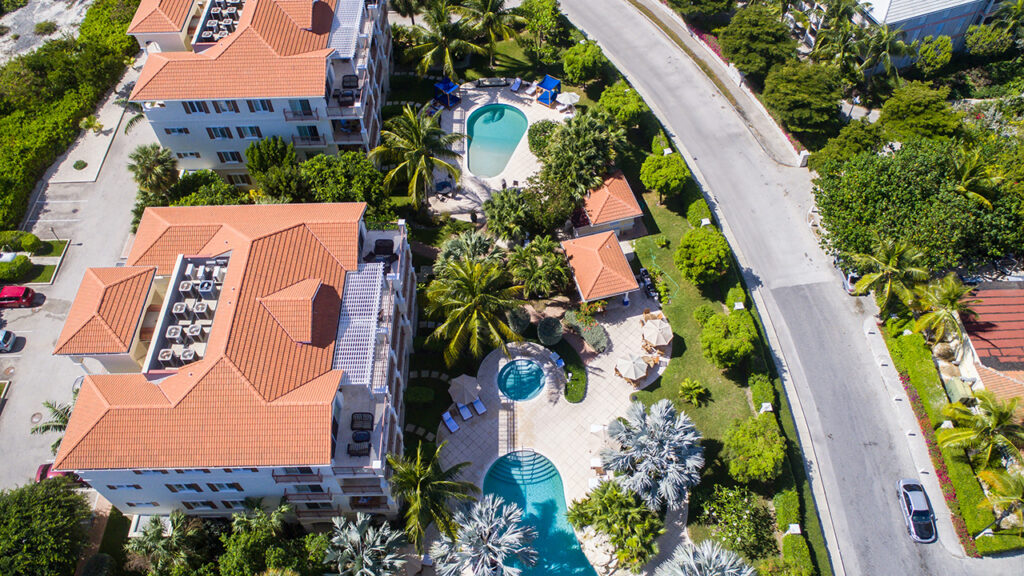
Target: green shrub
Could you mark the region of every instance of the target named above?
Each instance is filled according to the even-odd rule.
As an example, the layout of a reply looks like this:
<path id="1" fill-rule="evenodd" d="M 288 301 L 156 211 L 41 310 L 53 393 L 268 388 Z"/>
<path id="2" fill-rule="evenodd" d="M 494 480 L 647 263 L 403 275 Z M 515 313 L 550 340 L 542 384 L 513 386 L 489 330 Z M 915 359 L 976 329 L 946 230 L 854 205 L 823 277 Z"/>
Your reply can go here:
<path id="1" fill-rule="evenodd" d="M 761 373 L 753 373 L 748 380 L 748 384 L 751 391 L 752 401 L 755 409 L 759 409 L 762 404 L 767 403 L 776 406 L 775 390 L 772 382 L 768 375 Z"/>
<path id="2" fill-rule="evenodd" d="M 114 576 L 118 573 L 116 562 L 109 554 L 99 553 L 90 557 L 82 569 L 81 576 Z"/>
<path id="3" fill-rule="evenodd" d="M 82 170 L 88 166 L 87 162 L 83 160 L 76 160 L 73 165 L 74 170 Z"/>
<path id="4" fill-rule="evenodd" d="M 719 230 L 713 227 L 703 227 L 689 230 L 682 236 L 673 261 L 682 274 L 699 288 L 704 287 L 718 281 L 725 276 L 728 271 L 732 255 L 728 244 L 724 236 Z"/>
<path id="5" fill-rule="evenodd" d="M 704 356 L 717 367 L 724 369 L 728 369 L 744 361 L 753 353 L 757 335 L 756 327 L 749 312 L 745 310 L 738 310 L 726 315 L 716 314 L 705 321 L 701 335 L 701 345 Z"/>
<path id="6" fill-rule="evenodd" d="M 659 130 L 657 134 L 652 138 L 651 151 L 654 154 L 663 154 L 666 148 L 671 148 L 670 141 L 663 131 Z"/>
<path id="7" fill-rule="evenodd" d="M 633 493 L 622 488 L 615 482 L 605 481 L 588 494 L 584 499 L 572 502 L 567 512 L 568 521 L 579 530 L 591 525 L 597 532 L 607 535 L 615 548 L 619 563 L 633 572 L 638 572 L 641 567 L 659 551 L 655 540 L 664 532 L 664 524 L 659 515 L 653 512 Z"/>
<path id="8" fill-rule="evenodd" d="M 729 289 L 726 296 L 726 305 L 729 310 L 734 310 L 737 302 L 742 302 L 745 308 L 748 303 L 746 291 L 744 289 L 740 284 Z"/>
<path id="9" fill-rule="evenodd" d="M 605 351 L 608 345 L 608 335 L 604 328 L 599 324 L 593 324 L 582 328 L 581 335 L 586 343 L 598 353 Z"/>
<path id="10" fill-rule="evenodd" d="M 710 396 L 709 390 L 698 381 L 690 378 L 686 378 L 679 384 L 679 395 L 680 399 L 693 405 L 699 407 L 707 403 Z"/>
<path id="11" fill-rule="evenodd" d="M 58 27 L 55 21 L 40 21 L 35 24 L 34 31 L 35 35 L 44 36 L 52 34 L 57 31 Z"/>
<path id="12" fill-rule="evenodd" d="M 777 493 L 773 499 L 773 503 L 775 510 L 776 520 L 776 524 L 779 530 L 783 531 L 787 530 L 789 525 L 794 524 L 800 524 L 800 505 L 798 493 L 793 489 L 788 489 Z"/>
<path id="13" fill-rule="evenodd" d="M 757 564 L 757 576 L 814 576 L 813 572 L 795 565 L 779 557 L 771 557 Z"/>
<path id="14" fill-rule="evenodd" d="M 525 307 L 520 306 L 509 311 L 507 314 L 508 325 L 516 334 L 523 335 L 529 327 L 531 323 L 530 316 Z"/>
<path id="15" fill-rule="evenodd" d="M 609 63 L 599 46 L 592 40 L 575 44 L 563 53 L 563 69 L 566 80 L 574 84 L 584 84 L 599 77 L 603 69 Z"/>
<path id="16" fill-rule="evenodd" d="M 789 534 L 784 536 L 782 540 L 783 556 L 783 560 L 787 563 L 792 565 L 799 570 L 804 570 L 810 573 L 814 574 L 814 566 L 806 540 L 802 535 L 793 534 Z"/>
<path id="17" fill-rule="evenodd" d="M 747 419 L 734 422 L 727 432 L 724 443 L 724 447 L 729 466 L 729 474 L 738 481 L 744 483 L 754 481 L 769 482 L 777 478 L 781 473 L 786 454 L 786 443 L 773 413 L 764 413 Z"/>
<path id="18" fill-rule="evenodd" d="M 710 525 L 714 538 L 730 549 L 737 551 L 751 559 L 758 559 L 776 555 L 777 549 L 774 534 L 774 521 L 771 511 L 761 503 L 756 495 L 746 487 L 729 488 L 721 485 L 716 485 L 711 496 L 703 505 L 703 511 L 700 518 L 703 524 Z"/>
<path id="19" fill-rule="evenodd" d="M 538 324 L 537 332 L 539 341 L 546 346 L 552 346 L 561 341 L 563 333 L 561 321 L 556 318 L 545 317 Z"/>
<path id="20" fill-rule="evenodd" d="M 413 404 L 427 404 L 432 402 L 435 397 L 435 391 L 431 388 L 424 386 L 409 386 L 406 391 L 406 402 Z"/>
<path id="21" fill-rule="evenodd" d="M 693 317 L 698 324 L 704 326 L 709 319 L 716 315 L 715 307 L 710 304 L 705 303 L 696 307 L 693 313 Z"/>
<path id="22" fill-rule="evenodd" d="M 17 255 L 12 262 L 0 262 L 0 281 L 7 282 L 16 282 L 21 280 L 29 274 L 33 265 L 29 258 L 23 255 Z"/>
<path id="23" fill-rule="evenodd" d="M 0 233 L 0 248 L 5 250 L 9 248 L 12 251 L 21 251 L 35 253 L 43 246 L 43 242 L 35 235 L 31 233 L 20 231 L 5 231 Z"/>
<path id="24" fill-rule="evenodd" d="M 541 120 L 530 125 L 528 131 L 528 145 L 530 150 L 535 156 L 540 157 L 544 156 L 552 135 L 559 126 L 559 123 L 549 120 Z"/>
<path id="25" fill-rule="evenodd" d="M 706 200 L 702 198 L 699 198 L 690 203 L 687 209 L 686 217 L 691 226 L 695 228 L 699 228 L 703 219 L 707 219 L 711 220 L 712 216 L 711 210 Z"/>
<path id="26" fill-rule="evenodd" d="M 636 126 L 643 115 L 651 111 L 637 91 L 630 86 L 626 81 L 620 80 L 604 89 L 599 99 L 599 105 L 607 110 L 624 126 L 629 127 Z"/>

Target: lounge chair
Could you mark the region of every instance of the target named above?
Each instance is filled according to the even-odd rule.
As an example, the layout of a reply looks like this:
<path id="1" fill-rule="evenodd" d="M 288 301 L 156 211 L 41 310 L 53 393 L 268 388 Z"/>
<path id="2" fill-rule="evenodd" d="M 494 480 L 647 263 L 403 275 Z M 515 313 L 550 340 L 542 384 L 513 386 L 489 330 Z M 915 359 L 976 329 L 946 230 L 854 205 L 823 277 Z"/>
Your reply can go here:
<path id="1" fill-rule="evenodd" d="M 535 81 L 529 84 L 523 91 L 525 95 L 529 96 L 533 96 L 537 90 L 539 84 Z"/>
<path id="2" fill-rule="evenodd" d="M 487 409 L 480 399 L 481 398 L 477 398 L 471 403 L 474 409 L 478 415 L 482 415 L 486 413 Z"/>
<path id="3" fill-rule="evenodd" d="M 556 365 L 561 368 L 565 366 L 565 363 L 558 353 L 553 352 L 550 354 L 550 358 Z"/>
<path id="4" fill-rule="evenodd" d="M 510 90 L 513 92 L 518 92 L 521 87 L 522 83 L 522 82 L 521 78 L 516 77 L 510 86 Z"/>
<path id="5" fill-rule="evenodd" d="M 467 405 L 459 403 L 457 403 L 458 410 L 463 420 L 467 421 L 473 417 L 472 413 Z"/>
<path id="6" fill-rule="evenodd" d="M 442 418 L 443 422 L 451 433 L 454 433 L 458 431 L 460 427 L 448 411 L 443 413 Z"/>
<path id="7" fill-rule="evenodd" d="M 555 108 L 558 112 L 565 113 L 569 111 L 572 105 L 561 103 L 560 102 L 555 104 Z"/>

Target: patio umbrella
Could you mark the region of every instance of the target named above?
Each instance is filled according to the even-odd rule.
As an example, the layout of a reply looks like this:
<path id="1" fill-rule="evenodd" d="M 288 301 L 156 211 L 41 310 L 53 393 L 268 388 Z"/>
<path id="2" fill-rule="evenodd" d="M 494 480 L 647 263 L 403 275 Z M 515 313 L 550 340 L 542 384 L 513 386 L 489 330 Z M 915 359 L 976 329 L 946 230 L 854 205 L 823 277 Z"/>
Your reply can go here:
<path id="1" fill-rule="evenodd" d="M 642 330 L 642 337 L 655 346 L 660 346 L 665 345 L 671 342 L 673 337 L 672 329 L 669 323 L 663 319 L 659 318 L 645 323 Z"/>
<path id="2" fill-rule="evenodd" d="M 468 404 L 478 397 L 481 389 L 479 382 L 475 377 L 464 374 L 451 379 L 449 387 L 449 394 L 456 403 L 463 404 Z"/>
<path id="3" fill-rule="evenodd" d="M 562 92 L 557 95 L 556 100 L 558 102 L 565 105 L 573 105 L 579 102 L 580 98 L 578 94 L 571 92 Z"/>
<path id="4" fill-rule="evenodd" d="M 635 380 L 641 378 L 646 375 L 648 366 L 640 356 L 630 353 L 628 356 L 621 358 L 616 362 L 615 367 L 621 375 L 623 377 L 631 380 Z"/>

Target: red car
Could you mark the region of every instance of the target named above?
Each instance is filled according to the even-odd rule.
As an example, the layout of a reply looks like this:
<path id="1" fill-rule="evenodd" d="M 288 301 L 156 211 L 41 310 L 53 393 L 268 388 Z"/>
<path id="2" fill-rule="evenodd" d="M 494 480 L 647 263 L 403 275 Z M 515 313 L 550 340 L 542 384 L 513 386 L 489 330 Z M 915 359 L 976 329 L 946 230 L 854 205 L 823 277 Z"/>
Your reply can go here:
<path id="1" fill-rule="evenodd" d="M 30 288 L 18 286 L 5 286 L 0 289 L 0 308 L 19 308 L 32 306 L 35 296 L 35 292 Z"/>
<path id="2" fill-rule="evenodd" d="M 57 471 L 52 470 L 53 463 L 44 463 L 38 467 L 35 477 L 35 482 L 38 483 L 48 479 L 60 477 L 65 477 L 69 479 L 75 484 L 85 486 L 85 482 L 75 474 L 71 472 Z"/>

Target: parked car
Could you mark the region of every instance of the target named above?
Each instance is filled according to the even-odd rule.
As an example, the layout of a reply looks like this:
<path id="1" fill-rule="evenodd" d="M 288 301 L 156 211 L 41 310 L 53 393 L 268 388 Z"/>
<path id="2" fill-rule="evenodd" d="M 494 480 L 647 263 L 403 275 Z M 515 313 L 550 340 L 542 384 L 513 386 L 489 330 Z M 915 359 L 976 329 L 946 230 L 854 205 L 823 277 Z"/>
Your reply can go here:
<path id="1" fill-rule="evenodd" d="M 12 285 L 0 288 L 0 308 L 19 308 L 32 306 L 35 298 L 35 292 L 30 288 Z"/>
<path id="2" fill-rule="evenodd" d="M 64 477 L 70 479 L 72 483 L 81 486 L 86 486 L 87 484 L 78 476 L 72 472 L 58 471 L 52 470 L 53 463 L 44 463 L 38 467 L 35 477 L 35 482 L 38 483 L 46 479 L 61 477 Z"/>
<path id="3" fill-rule="evenodd" d="M 11 352 L 14 346 L 16 338 L 15 334 L 9 330 L 0 330 L 0 353 L 4 353 Z"/>
<path id="4" fill-rule="evenodd" d="M 913 540 L 920 543 L 931 543 L 937 539 L 937 533 L 934 515 L 927 495 L 923 487 L 918 481 L 911 479 L 903 479 L 898 482 L 898 495 L 899 505 L 905 520 L 908 532 Z"/>
<path id="5" fill-rule="evenodd" d="M 855 295 L 855 285 L 860 280 L 860 276 L 855 272 L 851 271 L 851 267 L 847 263 L 837 257 L 833 262 L 835 267 L 840 273 L 842 277 L 843 286 L 849 295 Z"/>
<path id="6" fill-rule="evenodd" d="M 646 268 L 641 267 L 639 273 L 639 278 L 641 286 L 648 297 L 659 302 L 660 296 L 649 272 Z"/>

